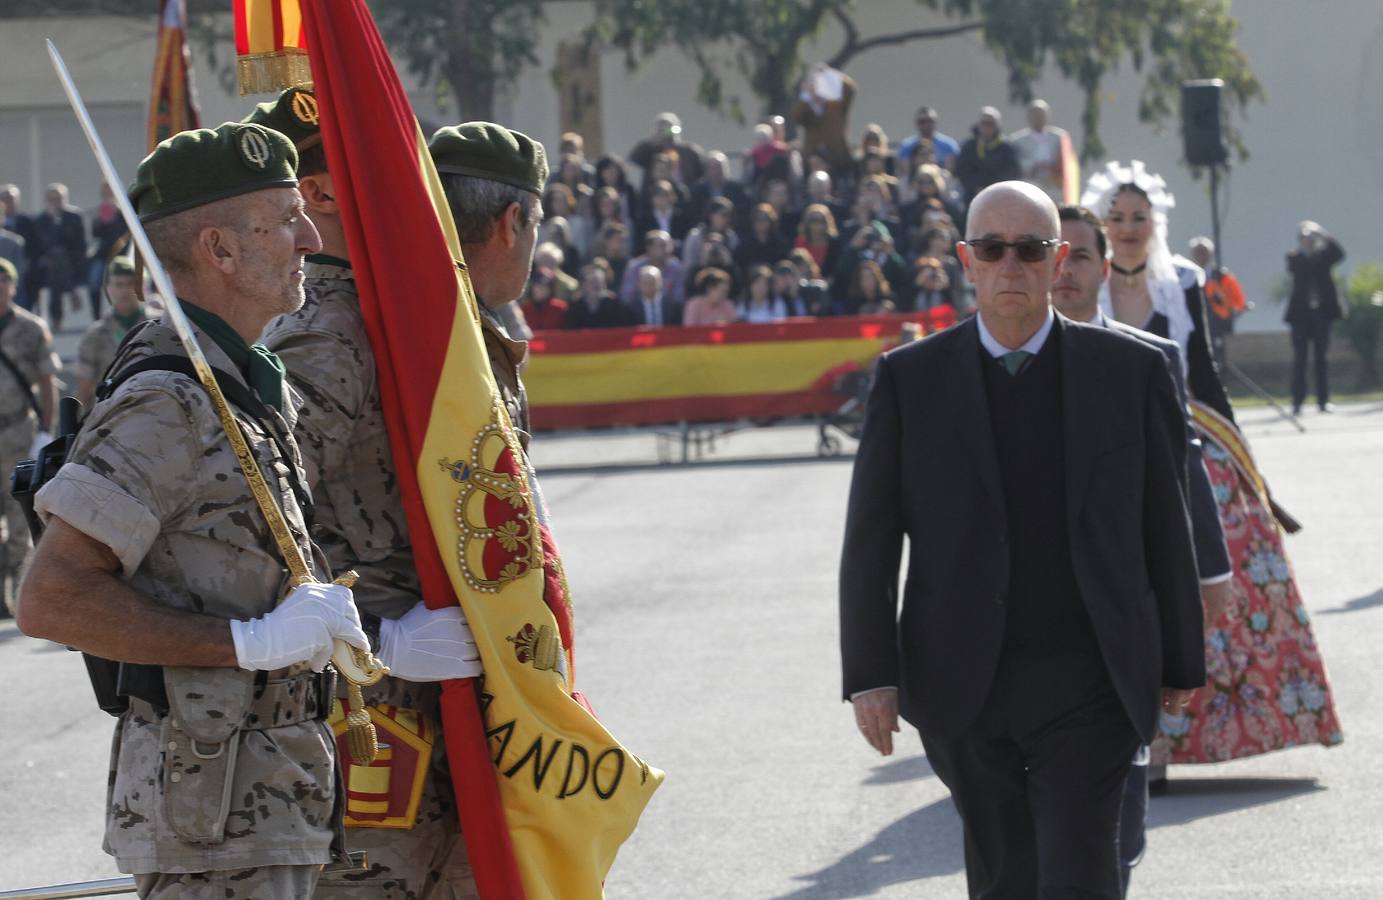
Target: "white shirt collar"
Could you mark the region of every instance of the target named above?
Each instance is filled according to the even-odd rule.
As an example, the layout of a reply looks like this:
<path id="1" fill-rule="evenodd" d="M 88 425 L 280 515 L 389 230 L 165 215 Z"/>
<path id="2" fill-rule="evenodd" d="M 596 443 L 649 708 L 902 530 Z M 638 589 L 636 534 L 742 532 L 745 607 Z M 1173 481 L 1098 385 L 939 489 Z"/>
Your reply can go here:
<path id="1" fill-rule="evenodd" d="M 1020 347 L 1015 349 L 1028 352 L 1035 355 L 1041 349 L 1052 329 L 1055 319 L 1054 313 L 1049 304 L 1047 308 L 1046 319 L 1036 333 Z M 977 313 L 976 317 L 981 345 L 988 354 L 995 358 L 999 358 L 1013 351 L 997 341 L 986 327 L 982 313 Z"/>

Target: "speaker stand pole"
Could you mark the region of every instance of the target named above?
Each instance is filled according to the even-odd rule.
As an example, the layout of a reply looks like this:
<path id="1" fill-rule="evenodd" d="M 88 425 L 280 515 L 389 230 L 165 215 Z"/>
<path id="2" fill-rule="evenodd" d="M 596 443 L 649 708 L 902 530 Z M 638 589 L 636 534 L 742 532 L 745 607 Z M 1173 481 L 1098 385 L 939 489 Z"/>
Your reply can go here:
<path id="1" fill-rule="evenodd" d="M 1304 433 L 1306 429 L 1299 419 L 1275 400 L 1271 395 L 1228 359 L 1226 353 L 1225 368 L 1252 392 L 1274 409 L 1280 417 L 1286 419 L 1300 432 Z M 1219 183 L 1218 178 L 1219 164 L 1210 165 L 1210 186 L 1212 237 L 1215 246 L 1214 269 L 1207 277 L 1217 279 L 1223 267 L 1221 244 L 1218 196 Z"/>

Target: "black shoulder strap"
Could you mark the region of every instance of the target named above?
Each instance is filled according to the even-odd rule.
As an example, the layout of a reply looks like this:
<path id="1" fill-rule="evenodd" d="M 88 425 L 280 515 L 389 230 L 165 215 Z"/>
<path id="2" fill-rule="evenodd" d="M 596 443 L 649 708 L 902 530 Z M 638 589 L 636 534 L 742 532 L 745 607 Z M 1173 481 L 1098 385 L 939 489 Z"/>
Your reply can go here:
<path id="1" fill-rule="evenodd" d="M 281 420 L 267 407 L 253 391 L 226 371 L 212 367 L 212 373 L 228 402 L 247 413 L 261 424 L 290 468 L 289 483 L 308 523 L 313 518 L 313 505 L 309 489 L 298 479 L 294 465 L 295 456 L 290 451 L 286 435 L 280 427 Z M 189 357 L 169 354 L 140 359 L 106 376 L 96 388 L 95 397 L 98 402 L 108 399 L 120 385 L 135 375 L 149 371 L 169 371 L 184 375 L 201 384 Z"/>
<path id="2" fill-rule="evenodd" d="M 32 410 L 42 423 L 42 414 L 35 393 L 35 386 L 21 371 L 18 367 L 2 349 L 0 349 L 0 362 L 12 375 L 20 386 L 26 389 L 26 397 Z"/>

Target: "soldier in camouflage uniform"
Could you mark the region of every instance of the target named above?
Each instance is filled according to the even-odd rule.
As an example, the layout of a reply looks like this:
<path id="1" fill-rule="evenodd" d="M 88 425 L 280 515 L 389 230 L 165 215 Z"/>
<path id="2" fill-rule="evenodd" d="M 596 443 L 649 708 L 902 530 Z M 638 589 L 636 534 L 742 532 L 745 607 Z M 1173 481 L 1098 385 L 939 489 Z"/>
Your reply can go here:
<path id="1" fill-rule="evenodd" d="M 56 389 L 55 375 L 60 366 L 48 327 L 43 319 L 14 304 L 18 278 L 16 267 L 8 260 L 0 258 L 0 451 L 0 475 L 7 486 L 16 464 L 31 456 L 35 447 L 46 444 L 55 409 Z M 30 534 L 21 507 L 10 497 L 8 487 L 0 494 L 5 532 L 0 551 L 0 619 L 8 616 L 21 568 L 31 548 Z"/>
<path id="2" fill-rule="evenodd" d="M 474 122 L 438 129 L 429 142 L 429 150 L 439 173 L 456 227 L 473 287 L 482 307 L 481 323 L 490 366 L 510 418 L 526 454 L 530 433 L 527 396 L 519 373 L 527 355 L 527 341 L 512 338 L 506 331 L 497 312 L 522 295 L 531 271 L 538 225 L 542 218 L 541 194 L 549 171 L 543 145 L 520 133 L 492 123 Z"/>
<path id="3" fill-rule="evenodd" d="M 290 587 L 283 561 L 203 386 L 170 363 L 185 355 L 172 327 L 160 319 L 138 327 L 112 365 L 112 389 L 97 399 L 62 470 L 34 498 L 47 526 L 19 594 L 20 629 L 107 659 L 162 667 L 157 689 L 128 690 L 128 707 L 116 725 L 107 798 L 105 848 L 136 881 L 141 897 L 222 900 L 310 897 L 323 865 L 338 857 L 341 836 L 335 745 L 325 720 L 334 688 L 328 662 L 335 640 L 367 646 L 349 589 L 325 583 Z M 142 162 L 130 196 L 232 406 L 232 413 L 318 582 L 330 581 L 330 570 L 305 531 L 307 496 L 292 428 L 298 398 L 284 382 L 282 364 L 254 340 L 271 319 L 302 304 L 302 258 L 321 246 L 296 188 L 294 146 L 278 133 L 254 126 L 228 123 L 217 129 L 181 133 L 162 143 Z"/>
<path id="4" fill-rule="evenodd" d="M 76 397 L 85 408 L 90 406 L 98 383 L 116 355 L 117 349 L 129 331 L 152 315 L 140 296 L 137 272 L 127 259 L 117 257 L 107 266 L 104 278 L 104 290 L 111 303 L 111 309 L 101 318 L 90 326 L 81 338 L 74 370 Z"/>
<path id="5" fill-rule="evenodd" d="M 353 801 L 347 803 L 347 845 L 367 853 L 367 870 L 325 873 L 314 896 L 320 900 L 390 900 L 478 897 L 461 837 L 451 781 L 439 732 L 437 680 L 480 676 L 479 655 L 459 606 L 429 611 L 423 603 L 385 425 L 375 364 L 362 316 L 340 216 L 317 125 L 316 103 L 310 92 L 290 88 L 274 102 L 261 104 L 244 120 L 277 129 L 296 142 L 299 152 L 298 176 L 308 212 L 322 237 L 322 250 L 306 259 L 306 299 L 302 308 L 273 322 L 263 341 L 284 361 L 291 382 L 305 400 L 296 428 L 316 502 L 313 535 L 334 568 L 358 571 L 354 595 L 377 654 L 393 674 L 365 692 L 366 705 L 425 720 L 435 740 L 418 810 L 408 827 L 388 827 L 352 817 Z M 411 773 L 396 770 L 391 758 L 388 781 L 411 784 Z M 377 778 L 383 763 L 377 760 L 370 773 Z M 427 642 L 428 652 L 416 652 L 419 641 Z M 394 740 L 381 730 L 382 742 Z"/>

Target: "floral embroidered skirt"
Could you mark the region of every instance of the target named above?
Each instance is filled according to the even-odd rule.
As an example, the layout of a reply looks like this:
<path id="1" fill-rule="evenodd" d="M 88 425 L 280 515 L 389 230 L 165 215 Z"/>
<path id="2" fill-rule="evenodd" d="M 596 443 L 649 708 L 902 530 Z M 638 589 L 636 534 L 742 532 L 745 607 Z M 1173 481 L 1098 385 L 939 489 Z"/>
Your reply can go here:
<path id="1" fill-rule="evenodd" d="M 1208 627 L 1206 638 L 1207 683 L 1181 715 L 1162 714 L 1152 750 L 1153 764 L 1187 764 L 1225 761 L 1311 743 L 1333 746 L 1342 742 L 1343 734 L 1334 707 L 1325 667 L 1283 546 L 1283 536 L 1255 484 L 1257 474 L 1245 447 L 1239 444 L 1237 456 L 1203 433 L 1205 462 L 1219 507 L 1233 569 L 1233 598 L 1226 612 Z"/>

